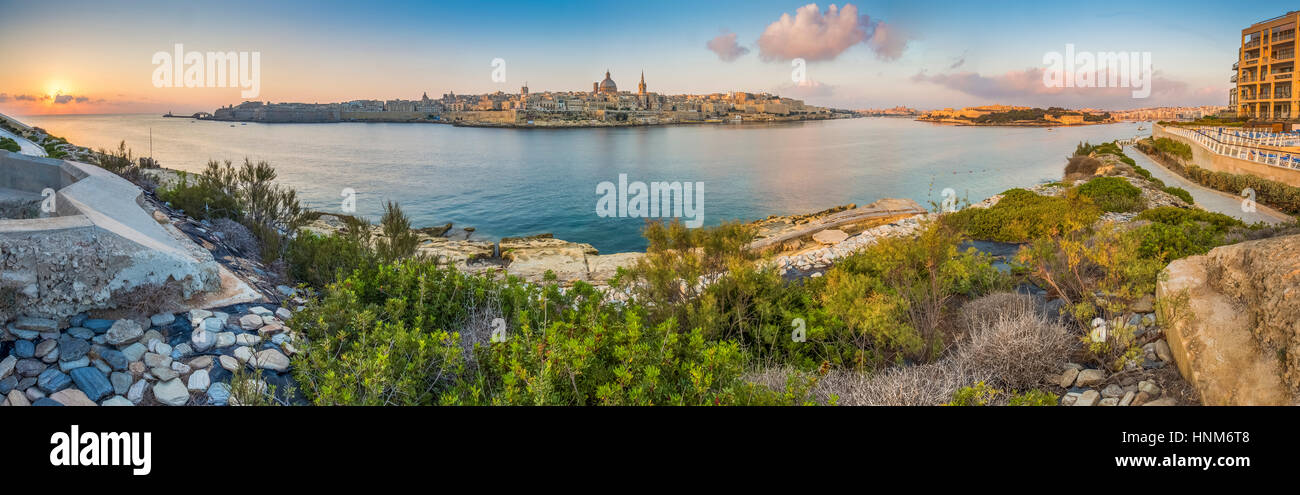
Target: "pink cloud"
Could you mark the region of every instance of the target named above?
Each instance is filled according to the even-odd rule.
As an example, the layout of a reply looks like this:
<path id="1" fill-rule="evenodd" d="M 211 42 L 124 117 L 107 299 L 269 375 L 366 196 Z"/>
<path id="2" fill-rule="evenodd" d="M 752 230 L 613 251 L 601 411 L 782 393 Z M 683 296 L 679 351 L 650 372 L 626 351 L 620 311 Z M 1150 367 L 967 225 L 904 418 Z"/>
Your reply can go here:
<path id="1" fill-rule="evenodd" d="M 928 75 L 923 72 L 912 76 L 911 80 L 915 82 L 928 82 L 983 99 L 1001 103 L 1046 106 L 1085 106 L 1120 109 L 1154 106 L 1159 102 L 1170 104 L 1226 104 L 1226 89 L 1208 88 L 1189 90 L 1188 83 L 1168 78 L 1156 70 L 1149 83 L 1152 91 L 1150 98 L 1132 98 L 1133 87 L 1050 87 L 1043 82 L 1044 68 L 1029 68 L 1022 71 L 1011 71 L 1003 74 L 987 76 L 972 72 L 962 72 Z M 1102 70 L 1095 79 L 1101 81 L 1108 79 Z"/>
<path id="2" fill-rule="evenodd" d="M 846 3 L 842 8 L 832 4 L 823 13 L 816 3 L 798 8 L 792 18 L 788 13 L 783 13 L 780 19 L 770 24 L 760 36 L 757 43 L 762 57 L 767 60 L 787 60 L 802 58 L 808 61 L 819 61 L 832 60 L 856 44 L 865 43 L 883 60 L 894 60 L 900 57 L 911 39 L 894 26 L 871 20 L 868 15 L 860 15 L 856 5 Z"/>
<path id="3" fill-rule="evenodd" d="M 717 54 L 720 60 L 730 62 L 748 53 L 749 49 L 741 46 L 736 42 L 737 34 L 724 32 L 706 43 L 706 47 Z"/>

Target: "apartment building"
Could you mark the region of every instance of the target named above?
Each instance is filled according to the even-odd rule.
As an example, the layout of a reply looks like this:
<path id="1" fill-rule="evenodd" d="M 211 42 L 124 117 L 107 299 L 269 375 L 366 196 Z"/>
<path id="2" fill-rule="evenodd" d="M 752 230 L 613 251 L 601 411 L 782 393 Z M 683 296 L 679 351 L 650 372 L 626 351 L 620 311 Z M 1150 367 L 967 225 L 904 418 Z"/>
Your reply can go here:
<path id="1" fill-rule="evenodd" d="M 1261 120 L 1295 120 L 1300 109 L 1300 93 L 1293 91 L 1295 60 L 1295 38 L 1297 25 L 1300 20 L 1300 11 L 1292 11 L 1284 15 L 1256 23 L 1242 30 L 1242 39 L 1238 62 L 1232 66 L 1236 73 L 1231 80 L 1236 84 L 1235 99 L 1229 98 L 1240 116 L 1246 116 Z"/>

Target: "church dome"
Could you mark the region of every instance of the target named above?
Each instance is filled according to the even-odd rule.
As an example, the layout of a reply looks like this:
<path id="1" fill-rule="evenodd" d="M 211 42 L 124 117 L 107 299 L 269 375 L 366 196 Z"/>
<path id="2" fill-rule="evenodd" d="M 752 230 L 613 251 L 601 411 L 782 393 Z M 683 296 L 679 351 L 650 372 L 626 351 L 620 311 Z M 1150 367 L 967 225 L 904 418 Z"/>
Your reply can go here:
<path id="1" fill-rule="evenodd" d="M 607 71 L 605 79 L 599 83 L 599 91 L 605 93 L 615 93 L 618 91 L 615 82 L 611 79 L 609 71 Z"/>

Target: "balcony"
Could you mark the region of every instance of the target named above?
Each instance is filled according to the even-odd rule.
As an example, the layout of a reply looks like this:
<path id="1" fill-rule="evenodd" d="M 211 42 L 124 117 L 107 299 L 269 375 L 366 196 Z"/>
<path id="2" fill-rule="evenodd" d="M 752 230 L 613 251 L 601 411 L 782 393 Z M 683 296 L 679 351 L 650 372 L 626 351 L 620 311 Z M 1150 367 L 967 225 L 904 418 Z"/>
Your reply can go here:
<path id="1" fill-rule="evenodd" d="M 1295 31 L 1287 31 L 1289 32 L 1279 33 L 1274 35 L 1272 41 L 1275 43 L 1283 41 L 1290 40 L 1295 38 Z"/>
<path id="2" fill-rule="evenodd" d="M 1233 75 L 1230 79 L 1230 82 L 1235 83 L 1238 81 L 1238 77 L 1237 75 Z"/>
<path id="3" fill-rule="evenodd" d="M 1285 52 L 1276 52 L 1272 55 L 1274 60 L 1283 60 L 1290 59 L 1294 58 L 1294 51 L 1289 51 Z"/>
<path id="4" fill-rule="evenodd" d="M 1273 74 L 1273 80 L 1291 80 L 1292 72 L 1285 72 L 1283 73 L 1277 73 Z"/>
<path id="5" fill-rule="evenodd" d="M 1248 42 L 1243 45 L 1243 48 L 1248 50 L 1253 48 L 1260 47 L 1260 39 L 1255 39 Z"/>

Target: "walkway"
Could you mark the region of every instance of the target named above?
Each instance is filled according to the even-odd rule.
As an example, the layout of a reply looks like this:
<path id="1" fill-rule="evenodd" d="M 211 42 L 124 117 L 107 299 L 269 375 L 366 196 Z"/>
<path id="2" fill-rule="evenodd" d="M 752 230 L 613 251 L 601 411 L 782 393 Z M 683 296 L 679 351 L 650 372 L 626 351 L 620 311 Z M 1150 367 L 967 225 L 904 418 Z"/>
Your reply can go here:
<path id="1" fill-rule="evenodd" d="M 1193 182 L 1169 170 L 1133 147 L 1125 151 L 1140 166 L 1151 172 L 1153 177 L 1158 178 L 1169 186 L 1179 187 L 1188 191 L 1194 199 L 1195 204 L 1207 210 L 1225 214 L 1239 219 L 1248 224 L 1259 222 L 1274 224 L 1292 221 L 1293 217 L 1269 207 L 1257 204 L 1254 212 L 1242 211 L 1242 197 L 1208 188 Z"/>

